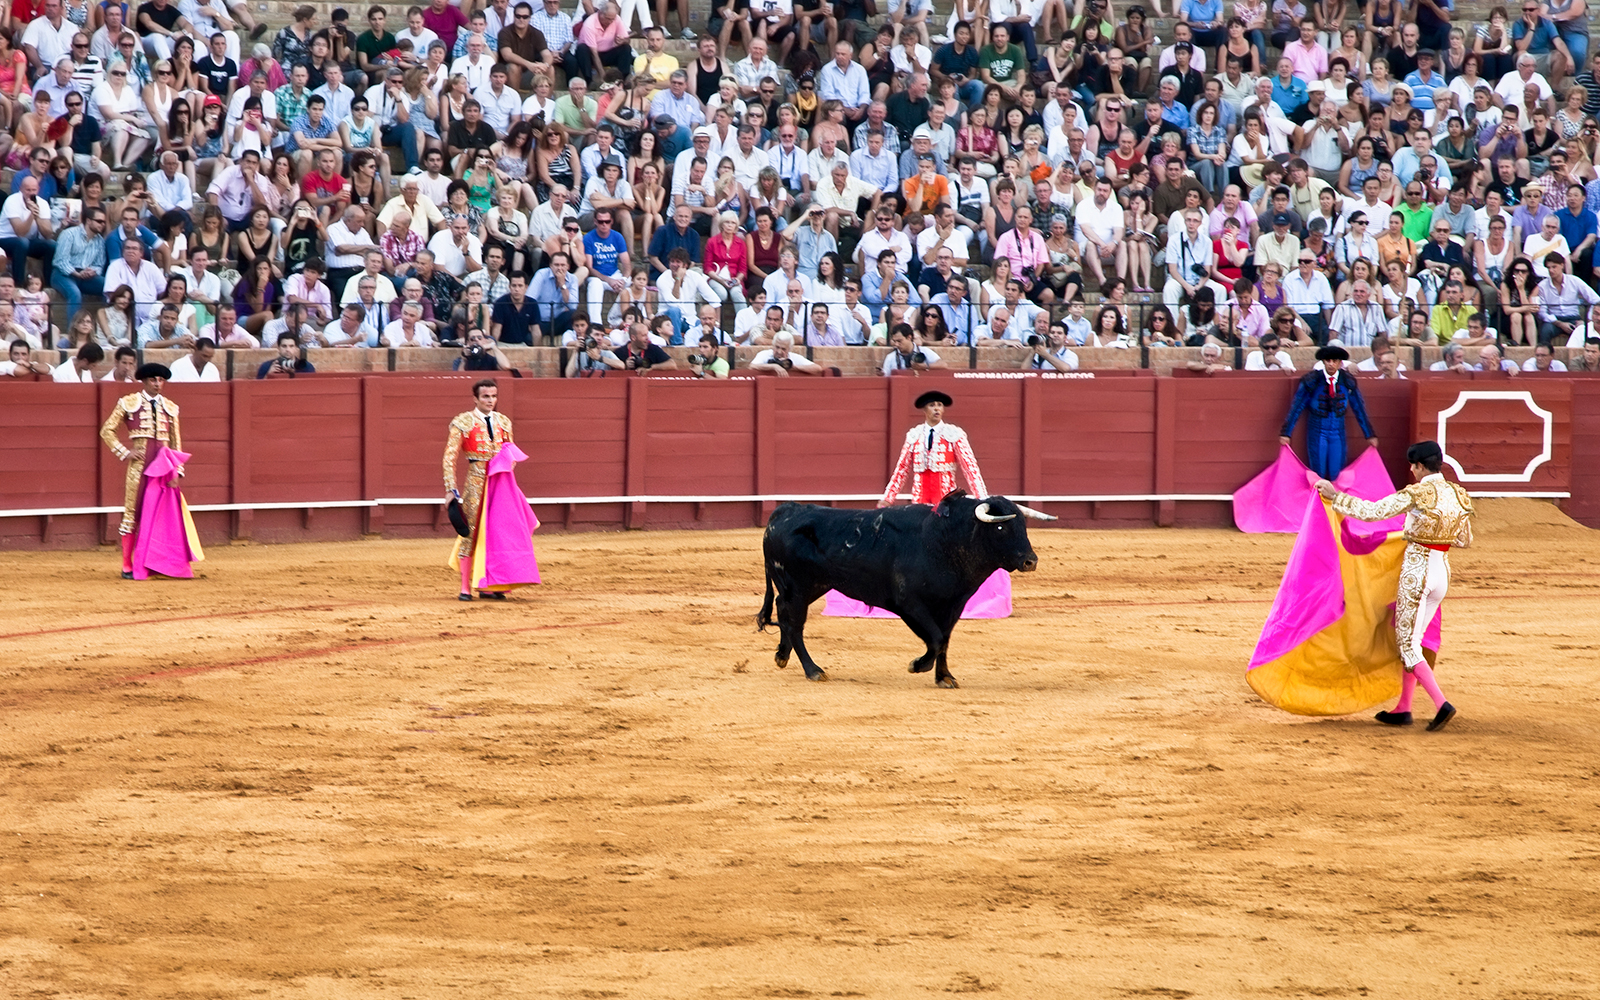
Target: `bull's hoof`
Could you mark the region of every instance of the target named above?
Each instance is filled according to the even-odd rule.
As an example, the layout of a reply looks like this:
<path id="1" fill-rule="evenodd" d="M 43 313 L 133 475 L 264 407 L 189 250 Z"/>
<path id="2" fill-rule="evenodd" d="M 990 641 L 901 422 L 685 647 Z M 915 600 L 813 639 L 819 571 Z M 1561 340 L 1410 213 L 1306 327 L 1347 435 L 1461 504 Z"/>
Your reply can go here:
<path id="1" fill-rule="evenodd" d="M 789 657 L 783 656 L 775 656 L 775 664 L 778 669 L 785 669 L 789 662 Z"/>
<path id="2" fill-rule="evenodd" d="M 952 676 L 948 676 L 936 681 L 936 686 L 940 688 L 951 689 L 960 688 L 957 682 Z"/>
<path id="3" fill-rule="evenodd" d="M 914 673 L 919 673 L 926 672 L 934 668 L 935 663 L 931 660 L 925 663 L 921 660 L 914 660 L 910 663 L 909 672 Z"/>
<path id="4" fill-rule="evenodd" d="M 824 670 L 818 669 L 814 672 L 809 672 L 805 675 L 807 680 L 817 682 L 824 682 L 828 680 L 828 676 Z"/>

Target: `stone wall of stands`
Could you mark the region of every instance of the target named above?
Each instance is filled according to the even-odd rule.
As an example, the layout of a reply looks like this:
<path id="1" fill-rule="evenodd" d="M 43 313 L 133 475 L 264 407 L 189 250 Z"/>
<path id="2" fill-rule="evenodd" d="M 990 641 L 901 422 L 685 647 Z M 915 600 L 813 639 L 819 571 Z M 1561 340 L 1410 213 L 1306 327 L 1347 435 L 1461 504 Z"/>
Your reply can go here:
<path id="1" fill-rule="evenodd" d="M 1047 499 L 1036 502 L 1071 527 L 1229 525 L 1230 504 L 1210 497 L 1230 494 L 1275 458 L 1277 431 L 1293 391 L 1293 378 L 1273 373 L 1176 374 L 1172 378 L 1132 369 L 1044 377 L 1004 371 L 939 373 L 921 377 L 816 379 L 738 378 L 715 383 L 665 375 L 584 380 L 499 378 L 501 404 L 530 460 L 519 468 L 522 483 L 547 531 L 752 526 L 782 497 L 871 497 L 882 489 L 907 429 L 917 418 L 915 395 L 937 385 L 956 398 L 949 417 L 968 430 L 991 492 Z M 360 537 L 443 536 L 441 457 L 446 420 L 469 406 L 471 374 L 387 372 L 169 386 L 169 396 L 182 406 L 183 448 L 192 453 L 184 488 L 204 540 L 280 542 Z M 1405 480 L 1404 449 L 1417 436 L 1436 437 L 1443 418 L 1449 452 L 1470 489 L 1491 493 L 1570 494 L 1562 508 L 1583 522 L 1600 528 L 1600 378 L 1575 375 L 1415 375 L 1409 381 L 1362 380 L 1386 464 L 1397 483 Z M 0 388 L 0 549 L 88 547 L 114 540 L 118 514 L 81 510 L 122 504 L 122 467 L 97 438 L 101 420 L 127 385 L 7 381 Z M 1364 447 L 1353 421 L 1348 425 L 1352 455 Z"/>

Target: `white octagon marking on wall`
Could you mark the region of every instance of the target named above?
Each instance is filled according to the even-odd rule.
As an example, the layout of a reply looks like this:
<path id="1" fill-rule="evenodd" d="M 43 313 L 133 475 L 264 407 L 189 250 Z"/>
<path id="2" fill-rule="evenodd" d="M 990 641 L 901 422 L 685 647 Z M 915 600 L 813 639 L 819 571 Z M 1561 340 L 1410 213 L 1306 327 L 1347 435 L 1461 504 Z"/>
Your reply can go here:
<path id="1" fill-rule="evenodd" d="M 1552 459 L 1553 452 L 1553 413 L 1537 406 L 1530 391 L 1508 391 L 1481 390 L 1460 392 L 1454 404 L 1438 413 L 1437 440 L 1445 455 L 1445 460 L 1455 471 L 1460 482 L 1530 482 L 1536 467 Z M 1472 400 L 1520 401 L 1543 422 L 1542 452 L 1529 461 L 1521 473 L 1466 473 L 1455 459 L 1450 456 L 1447 441 L 1447 419 L 1461 412 Z"/>

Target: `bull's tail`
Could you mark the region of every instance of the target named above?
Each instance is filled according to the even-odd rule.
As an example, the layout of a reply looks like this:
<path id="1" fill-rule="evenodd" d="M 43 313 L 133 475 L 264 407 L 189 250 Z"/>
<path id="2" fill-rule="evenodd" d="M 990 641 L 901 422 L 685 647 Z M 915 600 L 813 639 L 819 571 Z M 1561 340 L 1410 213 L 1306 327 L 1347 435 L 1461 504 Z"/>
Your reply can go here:
<path id="1" fill-rule="evenodd" d="M 758 631 L 764 632 L 766 627 L 773 623 L 772 615 L 774 610 L 775 592 L 770 564 L 768 564 L 765 573 L 766 586 L 764 602 L 757 617 Z"/>

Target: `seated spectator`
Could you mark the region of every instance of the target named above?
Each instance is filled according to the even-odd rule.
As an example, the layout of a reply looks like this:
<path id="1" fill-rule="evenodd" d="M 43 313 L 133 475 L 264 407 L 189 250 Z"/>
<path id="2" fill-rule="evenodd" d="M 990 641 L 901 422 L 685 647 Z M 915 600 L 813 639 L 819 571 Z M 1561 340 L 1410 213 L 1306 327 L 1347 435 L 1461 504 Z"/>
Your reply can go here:
<path id="1" fill-rule="evenodd" d="M 277 339 L 278 357 L 262 363 L 258 368 L 256 379 L 284 377 L 292 378 L 300 374 L 315 372 L 314 366 L 304 358 L 299 338 L 294 333 L 284 332 Z"/>
<path id="2" fill-rule="evenodd" d="M 1563 362 L 1554 358 L 1552 347 L 1547 343 L 1539 343 L 1534 350 L 1534 356 L 1526 360 L 1522 366 L 1522 371 L 1535 372 L 1568 372 L 1568 367 Z"/>
<path id="3" fill-rule="evenodd" d="M 800 355 L 793 353 L 794 335 L 788 332 L 780 332 L 773 336 L 770 347 L 760 352 L 752 358 L 749 367 L 754 372 L 781 377 L 787 377 L 794 374 L 816 376 L 825 371 L 822 367 Z"/>

